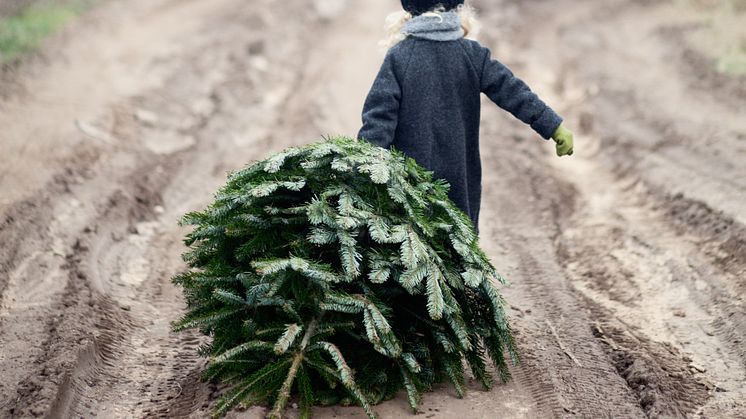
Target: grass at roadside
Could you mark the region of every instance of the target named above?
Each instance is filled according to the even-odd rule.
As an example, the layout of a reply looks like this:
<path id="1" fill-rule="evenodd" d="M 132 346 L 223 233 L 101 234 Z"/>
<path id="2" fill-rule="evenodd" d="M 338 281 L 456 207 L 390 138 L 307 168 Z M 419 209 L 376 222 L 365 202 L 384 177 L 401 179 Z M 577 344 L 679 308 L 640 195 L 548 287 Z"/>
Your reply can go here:
<path id="1" fill-rule="evenodd" d="M 746 76 L 746 45 L 741 45 L 743 46 L 733 48 L 728 51 L 718 59 L 717 66 L 718 70 L 725 73 L 743 76 Z"/>
<path id="2" fill-rule="evenodd" d="M 74 16 L 79 13 L 85 8 L 84 4 L 78 2 L 59 4 L 43 2 L 33 5 L 15 15 L 0 18 L 0 63 L 7 63 L 16 59 L 21 55 L 37 48 L 46 37 L 58 30 Z"/>
<path id="3" fill-rule="evenodd" d="M 717 68 L 720 72 L 744 76 L 746 73 L 746 0 L 730 0 L 713 15 L 711 22 L 715 42 L 718 46 Z"/>
<path id="4" fill-rule="evenodd" d="M 702 18 L 703 27 L 690 38 L 698 48 L 712 58 L 717 71 L 727 74 L 739 76 L 746 76 L 746 0 L 678 0 L 686 7 L 693 7 Z"/>

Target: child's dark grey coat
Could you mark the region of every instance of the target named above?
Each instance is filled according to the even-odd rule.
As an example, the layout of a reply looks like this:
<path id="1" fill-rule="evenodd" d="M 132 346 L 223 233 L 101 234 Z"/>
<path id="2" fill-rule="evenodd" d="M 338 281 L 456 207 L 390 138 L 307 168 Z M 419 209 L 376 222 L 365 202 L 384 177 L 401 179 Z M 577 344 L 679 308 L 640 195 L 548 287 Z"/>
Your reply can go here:
<path id="1" fill-rule="evenodd" d="M 479 147 L 480 93 L 484 93 L 499 106 L 529 125 L 545 139 L 549 139 L 563 120 L 505 66 L 490 56 L 490 51 L 475 41 L 460 39 L 449 41 L 438 41 L 409 37 L 389 50 L 366 100 L 363 112 L 363 125 L 357 137 L 387 149 L 393 145 L 427 169 L 433 171 L 436 178 L 445 178 L 451 185 L 449 196 L 471 219 L 477 231 L 481 198 L 481 163 Z"/>

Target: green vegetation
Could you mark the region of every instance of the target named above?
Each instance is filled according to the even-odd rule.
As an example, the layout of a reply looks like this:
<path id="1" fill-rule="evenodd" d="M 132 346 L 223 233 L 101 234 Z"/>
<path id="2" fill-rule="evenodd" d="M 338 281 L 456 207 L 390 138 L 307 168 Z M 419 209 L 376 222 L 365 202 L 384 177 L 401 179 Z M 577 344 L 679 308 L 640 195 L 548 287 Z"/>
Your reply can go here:
<path id="1" fill-rule="evenodd" d="M 699 30 L 692 32 L 689 39 L 693 42 L 694 46 L 712 59 L 716 70 L 721 73 L 739 76 L 746 76 L 746 0 L 679 0 L 681 7 L 695 9 L 704 24 Z"/>
<path id="2" fill-rule="evenodd" d="M 735 43 L 729 46 L 719 58 L 717 62 L 717 67 L 718 71 L 729 74 L 746 76 L 746 38 L 743 38 L 740 43 Z"/>
<path id="3" fill-rule="evenodd" d="M 715 50 L 717 54 L 717 70 L 724 73 L 736 75 L 746 75 L 746 0 L 730 0 L 722 5 L 713 15 L 711 19 L 713 42 L 716 46 Z"/>
<path id="4" fill-rule="evenodd" d="M 31 6 L 17 14 L 12 16 L 0 18 L 0 63 L 9 62 L 38 47 L 45 38 L 59 29 L 71 18 L 84 9 L 84 5 L 78 2 L 61 4 L 42 2 Z"/>
<path id="5" fill-rule="evenodd" d="M 191 269 L 173 279 L 183 288 L 188 307 L 185 317 L 174 325 L 176 330 L 196 328 L 213 338 L 200 352 L 211 359 L 204 378 L 222 380 L 232 386 L 217 404 L 216 417 L 238 404 L 271 404 L 270 418 L 281 418 L 289 400 L 297 400 L 302 418 L 310 417 L 313 405 L 359 404 L 370 419 L 376 416 L 371 406 L 405 390 L 411 409 L 416 413 L 422 392 L 443 381 L 452 383 L 459 398 L 464 396 L 466 366 L 486 390 L 494 383 L 487 365 L 490 358 L 502 382 L 511 379 L 506 358 L 517 364 L 519 360 L 497 282 L 505 283 L 480 247 L 470 218 L 448 199 L 449 185 L 397 150 L 386 150 L 361 140 L 338 138 L 287 149 L 232 174 L 206 210 L 185 215 L 180 223 L 196 227 L 184 240 L 189 249 L 183 256 Z"/>

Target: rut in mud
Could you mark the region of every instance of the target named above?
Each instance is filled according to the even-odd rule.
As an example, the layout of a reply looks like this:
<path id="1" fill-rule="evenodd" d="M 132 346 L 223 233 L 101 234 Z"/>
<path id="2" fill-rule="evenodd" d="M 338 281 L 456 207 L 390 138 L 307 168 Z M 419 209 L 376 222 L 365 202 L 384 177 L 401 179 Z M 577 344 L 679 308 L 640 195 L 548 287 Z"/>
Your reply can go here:
<path id="1" fill-rule="evenodd" d="M 181 293 L 169 281 L 182 268 L 183 230 L 175 225 L 179 215 L 204 206 L 230 170 L 284 148 L 309 142 L 323 134 L 355 134 L 365 94 L 382 59 L 376 47 L 385 14 L 397 8 L 399 2 L 327 0 L 277 2 L 134 0 L 109 2 L 84 16 L 16 74 L 2 76 L 0 112 L 4 152 L 0 159 L 0 359 L 0 417 L 204 417 L 222 388 L 198 380 L 205 361 L 196 355 L 204 337 L 168 330 L 184 309 Z M 481 40 L 579 131 L 574 157 L 557 159 L 550 144 L 486 101 L 482 128 L 483 194 L 480 231 L 482 245 L 511 283 L 504 291 L 523 358 L 512 382 L 483 393 L 474 382 L 464 400 L 446 385 L 423 398 L 422 411 L 429 418 L 528 417 L 746 417 L 746 165 L 746 121 L 737 114 L 746 101 L 745 80 L 715 73 L 704 55 L 686 42 L 696 17 L 674 2 L 476 0 L 484 25 Z M 381 417 L 407 417 L 406 401 L 401 397 L 375 407 Z M 318 408 L 317 417 L 359 417 L 358 408 Z M 261 417 L 261 407 L 231 417 Z"/>

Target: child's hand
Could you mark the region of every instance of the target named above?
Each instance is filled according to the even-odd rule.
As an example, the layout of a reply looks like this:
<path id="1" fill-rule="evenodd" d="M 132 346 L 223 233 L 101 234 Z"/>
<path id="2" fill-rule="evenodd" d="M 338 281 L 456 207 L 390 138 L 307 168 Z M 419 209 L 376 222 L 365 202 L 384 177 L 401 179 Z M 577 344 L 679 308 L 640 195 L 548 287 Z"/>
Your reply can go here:
<path id="1" fill-rule="evenodd" d="M 572 132 L 567 129 L 561 124 L 557 129 L 552 136 L 556 143 L 556 151 L 558 156 L 562 156 L 567 155 L 569 156 L 573 154 L 573 136 Z"/>

